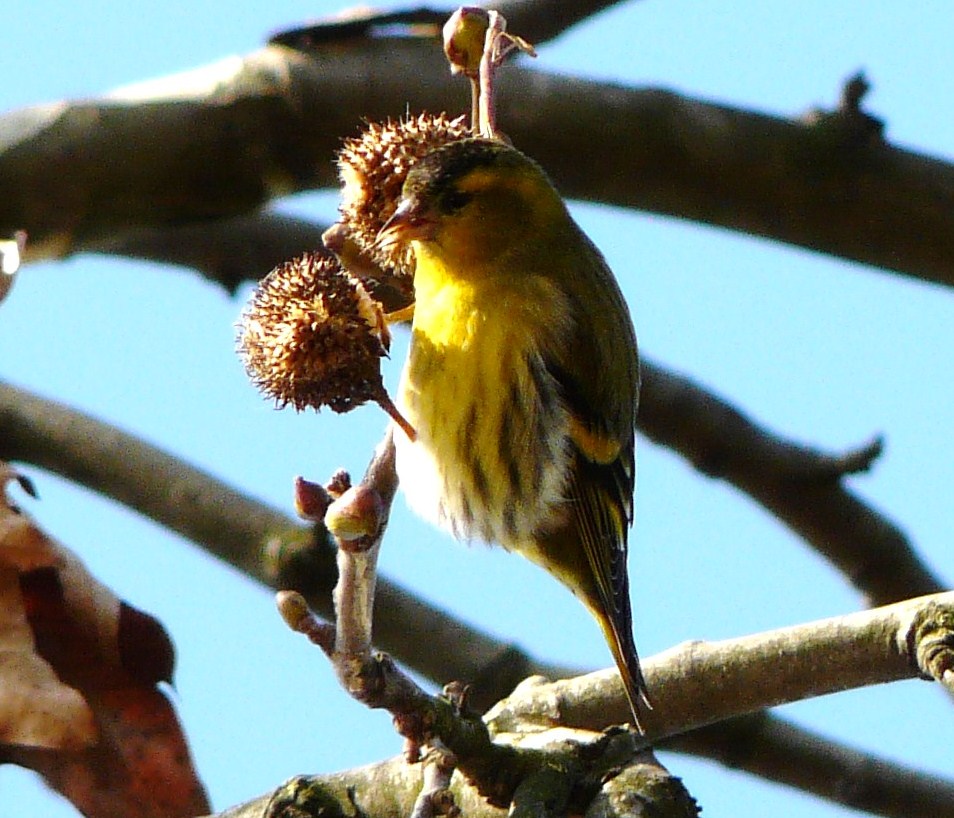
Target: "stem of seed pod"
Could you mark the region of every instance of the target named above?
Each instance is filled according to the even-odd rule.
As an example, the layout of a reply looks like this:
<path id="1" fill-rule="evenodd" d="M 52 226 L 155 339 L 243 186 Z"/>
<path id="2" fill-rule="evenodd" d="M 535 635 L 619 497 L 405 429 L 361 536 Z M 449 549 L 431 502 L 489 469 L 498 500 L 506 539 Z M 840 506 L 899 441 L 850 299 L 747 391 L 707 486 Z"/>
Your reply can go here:
<path id="1" fill-rule="evenodd" d="M 482 137 L 493 138 L 497 135 L 494 91 L 494 76 L 497 65 L 495 57 L 497 39 L 505 31 L 506 21 L 502 15 L 492 9 L 489 13 L 489 22 L 485 37 L 483 53 L 481 58 L 479 72 L 479 103 L 478 110 L 479 132 Z"/>
<path id="2" fill-rule="evenodd" d="M 473 135 L 479 135 L 479 108 L 480 88 L 479 79 L 481 58 L 485 50 L 486 32 L 491 14 L 483 8 L 471 6 L 461 6 L 449 17 L 442 30 L 443 47 L 453 74 L 462 73 L 469 79 L 472 93 L 472 105 L 470 127 Z"/>
<path id="3" fill-rule="evenodd" d="M 479 70 L 479 135 L 488 138 L 497 138 L 494 77 L 496 70 L 510 52 L 516 49 L 535 57 L 536 53 L 532 45 L 522 38 L 506 33 L 506 19 L 496 11 L 488 11 L 489 18 Z"/>
<path id="4" fill-rule="evenodd" d="M 403 416 L 386 391 L 376 398 L 379 405 L 395 422 L 404 432 L 411 442 L 415 442 L 417 438 L 417 434 L 414 428 Z"/>
<path id="5" fill-rule="evenodd" d="M 469 75 L 468 78 L 470 82 L 472 95 L 471 121 L 471 129 L 475 136 L 480 134 L 481 86 L 479 76 Z"/>
<path id="6" fill-rule="evenodd" d="M 414 318 L 415 305 L 413 302 L 407 306 L 401 308 L 385 314 L 384 319 L 388 325 L 399 323 L 409 322 Z"/>

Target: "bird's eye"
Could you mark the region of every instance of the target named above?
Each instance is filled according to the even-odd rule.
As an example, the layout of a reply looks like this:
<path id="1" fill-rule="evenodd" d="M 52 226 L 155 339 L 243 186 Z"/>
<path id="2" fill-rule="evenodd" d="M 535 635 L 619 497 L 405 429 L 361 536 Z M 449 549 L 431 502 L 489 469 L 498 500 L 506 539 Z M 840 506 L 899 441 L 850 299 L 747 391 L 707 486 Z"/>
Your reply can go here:
<path id="1" fill-rule="evenodd" d="M 458 190 L 449 190 L 443 198 L 443 207 L 447 213 L 455 213 L 459 211 L 470 202 L 473 197 L 471 193 Z"/>

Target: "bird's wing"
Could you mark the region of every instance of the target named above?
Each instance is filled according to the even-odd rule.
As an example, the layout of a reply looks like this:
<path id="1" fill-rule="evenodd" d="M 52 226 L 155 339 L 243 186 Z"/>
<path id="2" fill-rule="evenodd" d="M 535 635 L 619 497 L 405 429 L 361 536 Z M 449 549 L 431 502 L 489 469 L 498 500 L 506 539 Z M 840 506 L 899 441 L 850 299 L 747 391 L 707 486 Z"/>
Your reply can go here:
<path id="1" fill-rule="evenodd" d="M 603 486 L 606 498 L 620 511 L 625 522 L 624 531 L 632 521 L 632 499 L 635 481 L 635 426 L 639 397 L 640 380 L 638 348 L 629 311 L 613 275 L 599 250 L 579 231 L 580 253 L 567 274 L 561 277 L 567 288 L 566 296 L 572 302 L 587 303 L 589 312 L 580 314 L 568 337 L 562 335 L 545 350 L 546 366 L 557 383 L 564 402 L 571 414 L 571 440 L 585 461 L 596 467 L 594 477 L 597 484 Z"/>
<path id="2" fill-rule="evenodd" d="M 571 424 L 571 440 L 575 450 L 575 460 L 569 486 L 569 498 L 573 511 L 574 528 L 591 572 L 596 597 L 588 602 L 603 630 L 620 671 L 636 724 L 640 724 L 640 703 L 649 704 L 632 631 L 632 615 L 629 591 L 627 533 L 632 517 L 632 500 L 634 447 L 632 435 L 622 446 L 617 442 L 615 456 L 605 460 L 612 448 L 609 440 L 595 441 L 590 431 L 581 433 L 582 425 Z"/>
<path id="3" fill-rule="evenodd" d="M 615 637 L 624 648 L 631 639 L 632 621 L 627 569 L 628 529 L 632 519 L 632 502 L 634 475 L 634 441 L 632 435 L 624 442 L 607 437 L 599 437 L 575 418 L 571 425 L 571 438 L 575 456 L 569 491 L 578 536 L 592 571 L 600 604 L 611 621 Z"/>
<path id="4" fill-rule="evenodd" d="M 635 480 L 635 424 L 639 392 L 639 366 L 637 345 L 628 309 L 613 277 L 599 251 L 583 236 L 586 252 L 577 264 L 567 297 L 587 300 L 601 320 L 591 323 L 579 321 L 572 331 L 573 337 L 553 346 L 546 364 L 571 415 L 569 436 L 574 452 L 574 465 L 568 489 L 576 531 L 591 570 L 596 598 L 589 601 L 601 623 L 619 664 L 635 716 L 638 698 L 648 702 L 632 635 L 632 619 L 627 570 L 628 530 L 633 518 L 633 495 Z"/>

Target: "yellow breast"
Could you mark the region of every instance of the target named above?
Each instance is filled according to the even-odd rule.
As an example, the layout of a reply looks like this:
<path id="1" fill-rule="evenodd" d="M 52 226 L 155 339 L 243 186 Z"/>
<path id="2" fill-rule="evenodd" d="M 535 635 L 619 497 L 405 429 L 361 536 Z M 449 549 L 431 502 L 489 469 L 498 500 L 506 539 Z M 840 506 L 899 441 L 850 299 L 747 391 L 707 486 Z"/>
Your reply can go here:
<path id="1" fill-rule="evenodd" d="M 513 279 L 490 276 L 463 281 L 444 274 L 437 262 L 423 264 L 420 253 L 415 281 L 416 303 L 411 345 L 398 396 L 399 407 L 419 434 L 414 444 L 398 433 L 398 473 L 409 502 L 419 514 L 449 529 L 458 538 L 485 540 L 518 549 L 548 520 L 561 513 L 568 468 L 569 416 L 545 362 L 546 341 L 568 314 L 561 296 L 546 279 Z"/>

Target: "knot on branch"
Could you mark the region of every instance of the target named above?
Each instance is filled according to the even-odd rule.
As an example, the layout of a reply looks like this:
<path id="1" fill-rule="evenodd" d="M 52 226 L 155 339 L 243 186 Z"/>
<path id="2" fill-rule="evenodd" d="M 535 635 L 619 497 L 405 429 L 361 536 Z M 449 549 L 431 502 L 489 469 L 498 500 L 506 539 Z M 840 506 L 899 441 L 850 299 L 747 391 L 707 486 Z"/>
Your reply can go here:
<path id="1" fill-rule="evenodd" d="M 658 764 L 650 751 L 643 749 L 643 738 L 629 728 L 614 727 L 600 733 L 557 728 L 538 733 L 497 737 L 495 743 L 514 742 L 514 755 L 509 771 L 515 774 L 510 782 L 497 771 L 497 782 L 500 788 L 493 797 L 486 792 L 486 780 L 481 781 L 481 793 L 493 806 L 509 807 L 511 815 L 520 818 L 543 816 L 583 815 L 592 816 L 640 816 L 648 814 L 679 818 L 689 818 L 698 814 L 695 803 L 679 781 Z M 512 782 L 512 789 L 502 787 Z"/>
<path id="2" fill-rule="evenodd" d="M 321 780 L 305 776 L 296 776 L 285 783 L 273 794 L 263 813 L 263 818 L 308 818 L 319 815 L 323 818 L 350 818 L 355 814 L 346 811 L 342 802 L 331 789 Z"/>
<path id="3" fill-rule="evenodd" d="M 938 603 L 930 603 L 919 611 L 909 632 L 909 654 L 916 662 L 918 669 L 926 678 L 938 681 L 950 691 L 954 693 L 954 610 L 951 606 Z"/>
<path id="4" fill-rule="evenodd" d="M 863 71 L 859 71 L 846 80 L 842 88 L 837 108 L 831 112 L 818 108 L 810 110 L 804 117 L 804 121 L 815 129 L 817 133 L 826 135 L 833 144 L 845 148 L 862 148 L 883 143 L 885 124 L 883 120 L 868 113 L 862 109 L 862 102 L 871 87 Z"/>
<path id="5" fill-rule="evenodd" d="M 884 451 L 884 437 L 878 434 L 868 442 L 839 454 L 830 454 L 808 450 L 806 460 L 814 459 L 815 463 L 807 463 L 803 478 L 820 482 L 836 482 L 847 476 L 869 471 Z"/>

